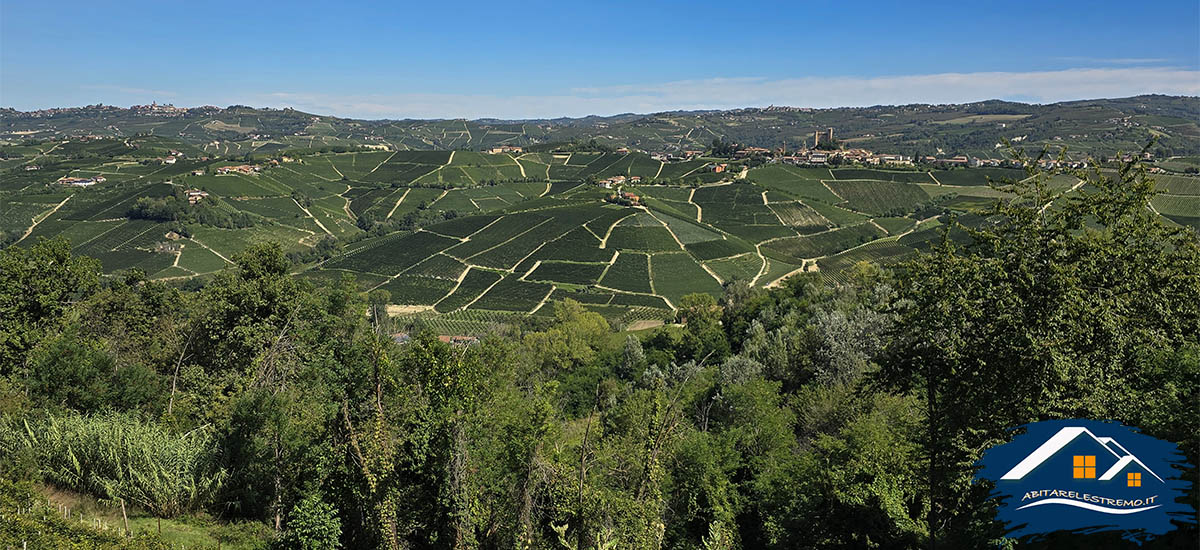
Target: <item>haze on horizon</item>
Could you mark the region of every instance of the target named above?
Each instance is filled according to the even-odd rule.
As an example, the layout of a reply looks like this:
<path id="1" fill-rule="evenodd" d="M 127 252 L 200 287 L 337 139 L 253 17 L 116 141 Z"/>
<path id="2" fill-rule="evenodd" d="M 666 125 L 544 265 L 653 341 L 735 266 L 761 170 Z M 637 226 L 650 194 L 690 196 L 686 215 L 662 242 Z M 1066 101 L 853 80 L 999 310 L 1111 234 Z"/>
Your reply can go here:
<path id="1" fill-rule="evenodd" d="M 962 8 L 950 1 L 914 7 L 881 2 L 859 3 L 852 12 L 836 6 L 771 3 L 731 6 L 712 2 L 687 5 L 631 3 L 577 6 L 538 2 L 510 10 L 483 3 L 394 5 L 263 2 L 252 6 L 227 2 L 197 6 L 136 2 L 110 7 L 81 2 L 44 3 L 16 1 L 0 4 L 0 106 L 26 110 L 100 103 L 124 106 L 155 101 L 183 106 L 243 104 L 264 107 L 290 107 L 318 114 L 358 118 L 546 118 L 777 105 L 832 107 L 917 103 L 960 103 L 992 99 L 1039 103 L 1145 94 L 1200 95 L 1200 5 L 1193 1 L 1163 2 L 1150 9 L 1130 10 L 1119 2 L 1010 3 Z"/>

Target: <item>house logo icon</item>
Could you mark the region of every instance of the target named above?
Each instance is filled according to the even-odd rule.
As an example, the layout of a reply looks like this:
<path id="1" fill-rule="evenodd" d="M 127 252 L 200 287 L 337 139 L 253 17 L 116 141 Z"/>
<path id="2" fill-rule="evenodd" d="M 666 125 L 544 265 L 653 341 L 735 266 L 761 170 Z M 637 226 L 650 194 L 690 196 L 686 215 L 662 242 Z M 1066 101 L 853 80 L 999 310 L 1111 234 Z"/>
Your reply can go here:
<path id="1" fill-rule="evenodd" d="M 994 485 L 993 496 L 999 503 L 996 517 L 1008 525 L 1011 537 L 1036 536 L 1063 530 L 1118 530 L 1132 538 L 1156 536 L 1176 528 L 1179 521 L 1189 521 L 1194 515 L 1183 496 L 1189 484 L 1179 477 L 1184 458 L 1174 444 L 1150 437 L 1119 423 L 1084 420 L 1057 420 L 1029 424 L 1011 442 L 989 449 L 978 463 L 977 479 L 990 481 Z"/>
<path id="2" fill-rule="evenodd" d="M 1165 481 L 1112 437 L 1098 437 L 1086 428 L 1074 426 L 1063 428 L 1000 478 L 1004 480 L 1020 480 L 1037 468 L 1069 447 L 1075 447 L 1080 452 L 1096 454 L 1071 454 L 1071 478 L 1077 480 L 1111 481 L 1120 474 L 1128 487 L 1141 487 L 1144 479 L 1155 479 L 1160 484 Z M 1142 507 L 1122 508 L 1109 507 L 1085 501 L 1054 497 L 1025 504 L 1021 508 L 1052 504 L 1073 506 L 1110 514 L 1131 514 L 1153 509 L 1162 504 L 1153 504 L 1153 498 Z M 1112 464 L 1097 477 L 1097 457 L 1101 464 Z M 1076 439 L 1089 438 L 1085 442 L 1093 445 L 1071 445 Z"/>

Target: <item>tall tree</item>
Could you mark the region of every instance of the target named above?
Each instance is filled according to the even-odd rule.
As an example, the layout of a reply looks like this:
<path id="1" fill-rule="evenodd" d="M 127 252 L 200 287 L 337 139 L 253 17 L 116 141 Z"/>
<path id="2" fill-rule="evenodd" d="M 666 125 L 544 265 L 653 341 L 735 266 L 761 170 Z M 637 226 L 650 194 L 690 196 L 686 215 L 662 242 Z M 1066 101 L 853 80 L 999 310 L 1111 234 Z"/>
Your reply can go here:
<path id="1" fill-rule="evenodd" d="M 70 305 L 99 288 L 100 262 L 92 258 L 72 255 L 69 242 L 63 237 L 50 240 L 41 239 L 31 247 L 11 246 L 0 251 L 0 375 L 10 374 L 23 363 L 27 352 Z"/>

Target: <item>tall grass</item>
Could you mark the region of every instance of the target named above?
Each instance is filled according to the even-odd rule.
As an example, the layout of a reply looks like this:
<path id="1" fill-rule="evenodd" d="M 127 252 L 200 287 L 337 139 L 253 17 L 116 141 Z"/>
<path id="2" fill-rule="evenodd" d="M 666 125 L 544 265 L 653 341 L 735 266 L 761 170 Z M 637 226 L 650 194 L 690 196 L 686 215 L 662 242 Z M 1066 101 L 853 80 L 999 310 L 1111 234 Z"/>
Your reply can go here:
<path id="1" fill-rule="evenodd" d="M 123 499 L 161 517 L 172 517 L 198 508 L 209 502 L 226 478 L 226 473 L 215 465 L 212 429 L 202 428 L 178 435 L 163 427 L 121 413 L 91 416 L 73 415 L 43 417 L 31 420 L 4 419 L 0 424 L 0 451 L 28 453 L 32 456 L 42 476 L 51 483 L 106 499 Z"/>

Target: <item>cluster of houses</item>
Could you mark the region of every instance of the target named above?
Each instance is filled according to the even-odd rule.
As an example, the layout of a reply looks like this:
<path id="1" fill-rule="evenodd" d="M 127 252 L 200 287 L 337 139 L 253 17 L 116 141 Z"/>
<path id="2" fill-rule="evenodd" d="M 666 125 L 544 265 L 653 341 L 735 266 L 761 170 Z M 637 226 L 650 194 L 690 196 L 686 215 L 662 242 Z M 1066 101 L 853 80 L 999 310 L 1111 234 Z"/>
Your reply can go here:
<path id="1" fill-rule="evenodd" d="M 100 183 L 102 183 L 107 180 L 103 176 L 81 177 L 73 177 L 65 176 L 58 179 L 55 183 L 66 185 L 81 187 L 86 187 Z"/>
<path id="2" fill-rule="evenodd" d="M 1112 160 L 1122 162 L 1130 162 L 1136 159 L 1147 161 L 1154 161 L 1154 154 L 1150 152 L 1144 152 L 1139 155 L 1133 154 L 1125 154 L 1121 156 L 1112 158 Z"/>
<path id="3" fill-rule="evenodd" d="M 772 162 L 801 165 L 849 164 L 853 163 L 877 166 L 912 166 L 916 163 L 947 168 L 952 167 L 978 168 L 983 167 L 1024 167 L 1020 161 L 958 155 L 951 157 L 924 156 L 917 158 L 899 154 L 877 153 L 864 149 L 822 150 L 804 148 L 789 154 L 781 149 L 774 151 L 762 148 L 750 147 L 735 152 L 737 158 L 760 158 Z M 1062 165 L 1077 168 L 1085 167 L 1086 163 L 1079 161 L 1061 163 L 1056 160 L 1044 160 L 1039 163 L 1043 168 L 1050 168 Z M 715 164 L 710 168 L 715 172 L 723 172 L 728 166 L 721 164 Z"/>
<path id="4" fill-rule="evenodd" d="M 244 164 L 240 165 L 226 166 L 218 167 L 216 170 L 218 175 L 231 174 L 249 174 L 261 171 L 261 167 L 253 165 Z"/>
<path id="5" fill-rule="evenodd" d="M 789 154 L 781 150 L 773 152 L 762 148 L 747 148 L 736 152 L 735 155 L 740 158 L 759 157 L 769 157 L 771 161 L 797 165 L 821 165 L 839 162 L 844 163 L 854 163 L 881 166 L 908 166 L 913 164 L 913 159 L 908 156 L 898 154 L 876 153 L 865 149 L 823 150 L 803 148 Z"/>
<path id="6" fill-rule="evenodd" d="M 606 189 L 611 189 L 625 183 L 637 183 L 641 182 L 641 176 L 631 176 L 618 175 L 600 180 L 595 183 L 600 187 Z"/>
<path id="7" fill-rule="evenodd" d="M 705 152 L 697 150 L 686 150 L 679 153 L 655 152 L 650 154 L 650 157 L 661 162 L 677 162 L 691 160 L 701 156 Z"/>
<path id="8" fill-rule="evenodd" d="M 981 167 L 1021 167 L 1022 165 L 1019 161 L 995 159 L 983 159 L 976 157 L 970 157 L 963 155 L 946 158 L 939 158 L 932 156 L 924 156 L 919 160 L 924 164 L 946 167 L 951 167 L 955 166 L 976 168 Z"/>
<path id="9" fill-rule="evenodd" d="M 503 145 L 499 145 L 488 150 L 488 153 L 493 154 L 504 154 L 508 153 L 515 154 L 519 154 L 523 152 L 523 148 L 518 146 Z"/>
<path id="10" fill-rule="evenodd" d="M 746 147 L 746 148 L 735 151 L 735 156 L 738 158 L 747 158 L 759 156 L 767 156 L 772 154 L 772 150 L 759 147 Z"/>
<path id="11" fill-rule="evenodd" d="M 129 110 L 145 114 L 165 115 L 180 116 L 186 114 L 189 110 L 186 108 L 175 107 L 172 103 L 160 104 L 153 102 L 149 105 L 132 105 Z"/>
<path id="12" fill-rule="evenodd" d="M 1088 162 L 1080 160 L 1070 160 L 1061 162 L 1055 159 L 1045 159 L 1038 162 L 1038 166 L 1043 169 L 1060 168 L 1067 168 L 1082 169 L 1088 167 Z M 1002 166 L 1023 167 L 1024 165 L 1020 163 L 1011 161 L 1003 161 Z"/>
<path id="13" fill-rule="evenodd" d="M 922 164 L 944 167 L 964 167 L 971 168 L 992 167 L 1023 168 L 1025 165 L 1023 161 L 1012 159 L 1004 159 L 969 157 L 965 155 L 958 155 L 950 158 L 940 158 L 932 156 L 924 156 L 919 159 Z M 1070 160 L 1061 162 L 1056 159 L 1044 159 L 1038 162 L 1038 166 L 1044 169 L 1068 167 L 1073 168 L 1084 168 L 1088 166 L 1087 162 L 1080 160 Z"/>

